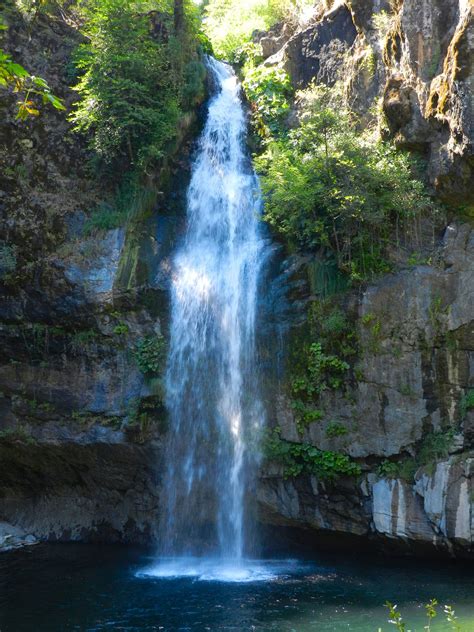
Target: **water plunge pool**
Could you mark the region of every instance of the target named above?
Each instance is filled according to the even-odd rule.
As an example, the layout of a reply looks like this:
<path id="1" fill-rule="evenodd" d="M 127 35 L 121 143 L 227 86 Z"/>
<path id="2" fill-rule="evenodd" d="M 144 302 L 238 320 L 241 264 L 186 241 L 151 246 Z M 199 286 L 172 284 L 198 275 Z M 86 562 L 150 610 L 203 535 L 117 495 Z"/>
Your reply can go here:
<path id="1" fill-rule="evenodd" d="M 397 603 L 412 631 L 422 631 L 425 624 L 423 604 L 434 598 L 454 606 L 463 630 L 474 631 L 474 570 L 444 561 L 428 562 L 361 557 L 349 559 L 347 555 L 317 555 L 311 560 L 286 559 L 255 561 L 243 567 L 250 573 L 223 573 L 219 578 L 219 568 L 209 562 L 185 561 L 181 567 L 170 561 L 157 566 L 152 551 L 109 546 L 54 544 L 36 546 L 0 555 L 0 628 L 1 632 L 132 631 L 167 631 L 288 632 L 377 632 L 379 627 L 386 632 L 394 629 L 387 621 L 387 612 L 383 606 L 386 599 Z M 442 619 L 441 612 L 435 621 L 433 632 L 452 629 Z"/>

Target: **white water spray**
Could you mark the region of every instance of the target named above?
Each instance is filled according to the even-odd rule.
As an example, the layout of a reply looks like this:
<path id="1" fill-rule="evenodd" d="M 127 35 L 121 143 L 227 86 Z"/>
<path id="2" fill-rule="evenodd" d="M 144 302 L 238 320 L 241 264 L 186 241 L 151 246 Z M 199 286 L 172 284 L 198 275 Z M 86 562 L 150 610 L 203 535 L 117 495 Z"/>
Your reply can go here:
<path id="1" fill-rule="evenodd" d="M 202 134 L 188 192 L 188 224 L 186 237 L 175 255 L 171 313 L 170 352 L 166 383 L 170 421 L 169 442 L 164 456 L 167 464 L 163 485 L 163 517 L 160 527 L 161 554 L 166 557 L 212 557 L 224 565 L 238 566 L 245 554 L 247 524 L 245 490 L 253 474 L 255 455 L 248 443 L 261 421 L 255 365 L 255 325 L 258 279 L 265 253 L 265 243 L 259 229 L 260 197 L 258 183 L 245 150 L 246 121 L 237 79 L 230 66 L 209 58 L 208 66 L 218 90 L 210 102 L 207 122 Z"/>

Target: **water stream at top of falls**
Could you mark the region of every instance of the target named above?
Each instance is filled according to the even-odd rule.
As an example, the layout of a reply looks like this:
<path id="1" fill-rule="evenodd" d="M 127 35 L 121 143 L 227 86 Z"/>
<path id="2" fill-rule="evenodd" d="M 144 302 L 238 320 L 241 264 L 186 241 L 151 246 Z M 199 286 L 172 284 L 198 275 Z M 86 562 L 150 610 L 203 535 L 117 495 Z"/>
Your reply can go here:
<path id="1" fill-rule="evenodd" d="M 255 359 L 255 328 L 258 281 L 266 251 L 265 241 L 261 234 L 259 217 L 261 205 L 258 183 L 245 148 L 246 119 L 237 78 L 229 65 L 210 58 L 207 64 L 217 89 L 209 104 L 207 121 L 201 136 L 193 167 L 187 198 L 187 232 L 174 257 L 171 308 L 170 349 L 166 380 L 166 391 L 170 430 L 164 457 L 166 464 L 162 493 L 162 518 L 159 531 L 161 556 L 210 558 L 238 566 L 247 551 L 249 522 L 247 514 L 246 490 L 254 477 L 256 433 L 262 421 L 262 407 L 259 401 Z"/>

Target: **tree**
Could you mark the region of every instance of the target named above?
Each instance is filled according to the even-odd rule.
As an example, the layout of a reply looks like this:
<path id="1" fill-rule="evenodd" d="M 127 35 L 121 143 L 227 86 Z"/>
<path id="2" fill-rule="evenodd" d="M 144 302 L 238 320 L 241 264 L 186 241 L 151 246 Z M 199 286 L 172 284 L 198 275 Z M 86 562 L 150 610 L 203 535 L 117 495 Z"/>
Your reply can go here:
<path id="1" fill-rule="evenodd" d="M 184 25 L 184 5 L 183 0 L 174 0 L 174 26 L 175 34 L 177 35 L 182 32 Z"/>
<path id="2" fill-rule="evenodd" d="M 40 77 L 32 75 L 21 65 L 13 61 L 9 54 L 8 54 L 0 47 L 0 88 L 7 89 L 11 89 L 22 98 L 17 102 L 18 108 L 17 118 L 24 120 L 30 116 L 38 116 L 40 112 L 39 108 L 40 104 L 49 104 L 58 110 L 66 110 L 62 100 L 55 96 L 52 92 L 46 81 Z M 4 31 L 7 29 L 6 25 L 0 22 L 0 30 Z"/>

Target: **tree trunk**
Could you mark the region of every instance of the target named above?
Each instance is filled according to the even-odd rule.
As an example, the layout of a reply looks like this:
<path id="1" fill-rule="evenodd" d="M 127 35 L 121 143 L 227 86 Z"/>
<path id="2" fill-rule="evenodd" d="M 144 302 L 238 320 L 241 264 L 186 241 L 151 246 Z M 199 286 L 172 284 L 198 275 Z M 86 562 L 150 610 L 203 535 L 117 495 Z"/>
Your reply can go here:
<path id="1" fill-rule="evenodd" d="M 184 24 L 184 0 L 174 0 L 174 24 L 175 34 L 179 34 L 183 30 Z"/>

